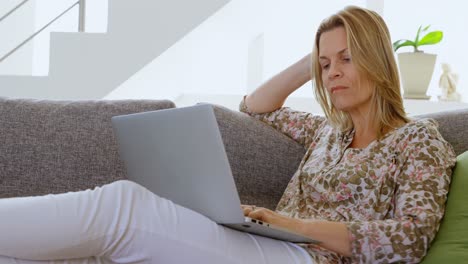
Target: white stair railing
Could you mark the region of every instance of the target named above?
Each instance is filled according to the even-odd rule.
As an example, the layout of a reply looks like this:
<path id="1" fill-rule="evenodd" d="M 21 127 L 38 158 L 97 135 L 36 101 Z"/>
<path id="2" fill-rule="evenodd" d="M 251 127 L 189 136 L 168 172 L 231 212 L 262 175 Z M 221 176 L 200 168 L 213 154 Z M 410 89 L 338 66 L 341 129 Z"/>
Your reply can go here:
<path id="1" fill-rule="evenodd" d="M 40 29 L 27 38 L 6 54 L 0 58 L 0 63 L 9 57 L 19 49 L 29 42 L 32 39 L 39 34 L 57 20 L 76 6 L 79 5 L 78 26 L 78 32 L 85 32 L 85 0 L 78 0 L 73 4 L 53 19 L 45 25 Z M 30 0 L 24 0 L 0 18 L 0 22 L 9 16 Z"/>
<path id="2" fill-rule="evenodd" d="M 17 10 L 19 8 L 30 0 L 24 0 L 4 15 L 0 18 L 0 22 L 2 21 Z"/>

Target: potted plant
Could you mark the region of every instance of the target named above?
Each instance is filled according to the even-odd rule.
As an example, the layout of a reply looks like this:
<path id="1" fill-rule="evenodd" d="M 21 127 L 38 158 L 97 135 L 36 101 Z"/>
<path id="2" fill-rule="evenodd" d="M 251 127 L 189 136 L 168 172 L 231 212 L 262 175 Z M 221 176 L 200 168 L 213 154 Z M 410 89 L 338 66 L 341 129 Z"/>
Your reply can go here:
<path id="1" fill-rule="evenodd" d="M 422 37 L 419 36 L 427 32 L 430 26 L 424 27 L 420 26 L 414 40 L 402 39 L 398 40 L 393 43 L 393 47 L 395 52 L 402 47 L 409 46 L 414 48 L 413 52 L 408 52 L 398 53 L 398 58 L 400 73 L 402 80 L 404 94 L 404 98 L 413 99 L 428 99 L 431 97 L 426 95 L 427 90 L 433 74 L 436 59 L 437 55 L 435 54 L 424 53 L 419 47 L 425 45 L 431 45 L 439 43 L 443 37 L 443 31 L 435 31 L 429 32 Z"/>

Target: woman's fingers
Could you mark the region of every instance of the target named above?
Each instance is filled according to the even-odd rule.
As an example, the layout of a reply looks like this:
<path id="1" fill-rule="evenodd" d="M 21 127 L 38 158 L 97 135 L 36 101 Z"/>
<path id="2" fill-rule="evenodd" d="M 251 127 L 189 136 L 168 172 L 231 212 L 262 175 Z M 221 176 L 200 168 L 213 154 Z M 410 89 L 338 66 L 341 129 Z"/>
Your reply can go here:
<path id="1" fill-rule="evenodd" d="M 243 205 L 245 206 L 241 206 L 243 210 L 244 216 L 246 216 L 253 219 L 264 221 L 268 218 L 268 216 L 271 211 L 267 209 L 262 207 L 258 207 L 254 205 Z"/>
<path id="2" fill-rule="evenodd" d="M 269 209 L 252 205 L 240 205 L 244 213 L 244 216 L 274 225 L 288 229 L 295 230 L 290 227 L 297 225 L 299 220 L 295 220 L 291 218 L 282 215 L 276 212 Z"/>
<path id="3" fill-rule="evenodd" d="M 267 221 L 268 215 L 270 212 L 271 211 L 265 208 L 257 207 L 253 209 L 255 210 L 250 211 L 250 212 L 247 216 L 253 219 L 259 220 L 262 221 Z"/>
<path id="4" fill-rule="evenodd" d="M 253 212 L 261 208 L 254 206 L 256 205 L 241 205 L 241 208 L 243 211 L 244 216 L 248 216 Z"/>

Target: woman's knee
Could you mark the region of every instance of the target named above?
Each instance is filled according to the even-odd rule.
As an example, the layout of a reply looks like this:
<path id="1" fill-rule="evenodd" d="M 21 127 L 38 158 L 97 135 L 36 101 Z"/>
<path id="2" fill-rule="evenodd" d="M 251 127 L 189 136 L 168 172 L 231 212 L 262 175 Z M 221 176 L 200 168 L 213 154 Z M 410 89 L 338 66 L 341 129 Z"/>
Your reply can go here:
<path id="1" fill-rule="evenodd" d="M 160 198 L 139 184 L 132 181 L 126 180 L 119 180 L 103 186 L 97 190 L 99 194 L 96 196 L 101 198 L 101 203 L 109 210 L 114 211 L 114 213 L 119 214 L 124 212 L 133 213 L 137 212 L 141 213 L 139 209 L 142 207 L 147 207 L 154 201 Z"/>
<path id="2" fill-rule="evenodd" d="M 120 180 L 113 182 L 103 186 L 103 190 L 105 188 L 113 190 L 116 192 L 123 193 L 145 193 L 150 191 L 146 189 L 146 188 L 139 184 L 135 182 L 128 180 Z"/>

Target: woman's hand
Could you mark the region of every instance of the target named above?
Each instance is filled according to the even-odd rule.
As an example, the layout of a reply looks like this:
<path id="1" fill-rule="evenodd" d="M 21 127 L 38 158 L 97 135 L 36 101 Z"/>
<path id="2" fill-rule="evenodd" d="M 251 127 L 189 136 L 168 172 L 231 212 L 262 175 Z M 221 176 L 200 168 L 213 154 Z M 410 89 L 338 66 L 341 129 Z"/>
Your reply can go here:
<path id="1" fill-rule="evenodd" d="M 294 231 L 297 230 L 299 224 L 299 220 L 292 218 L 287 217 L 266 208 L 261 207 L 257 207 L 253 205 L 241 205 L 242 211 L 243 209 L 244 216 L 274 225 L 280 227 Z"/>
<path id="2" fill-rule="evenodd" d="M 280 227 L 305 236 L 321 241 L 321 246 L 347 257 L 351 256 L 351 244 L 347 229 L 344 223 L 319 220 L 307 220 L 292 218 L 280 214 L 268 209 L 251 205 L 241 205 L 241 207 L 245 216 L 268 223 L 275 226 Z"/>

